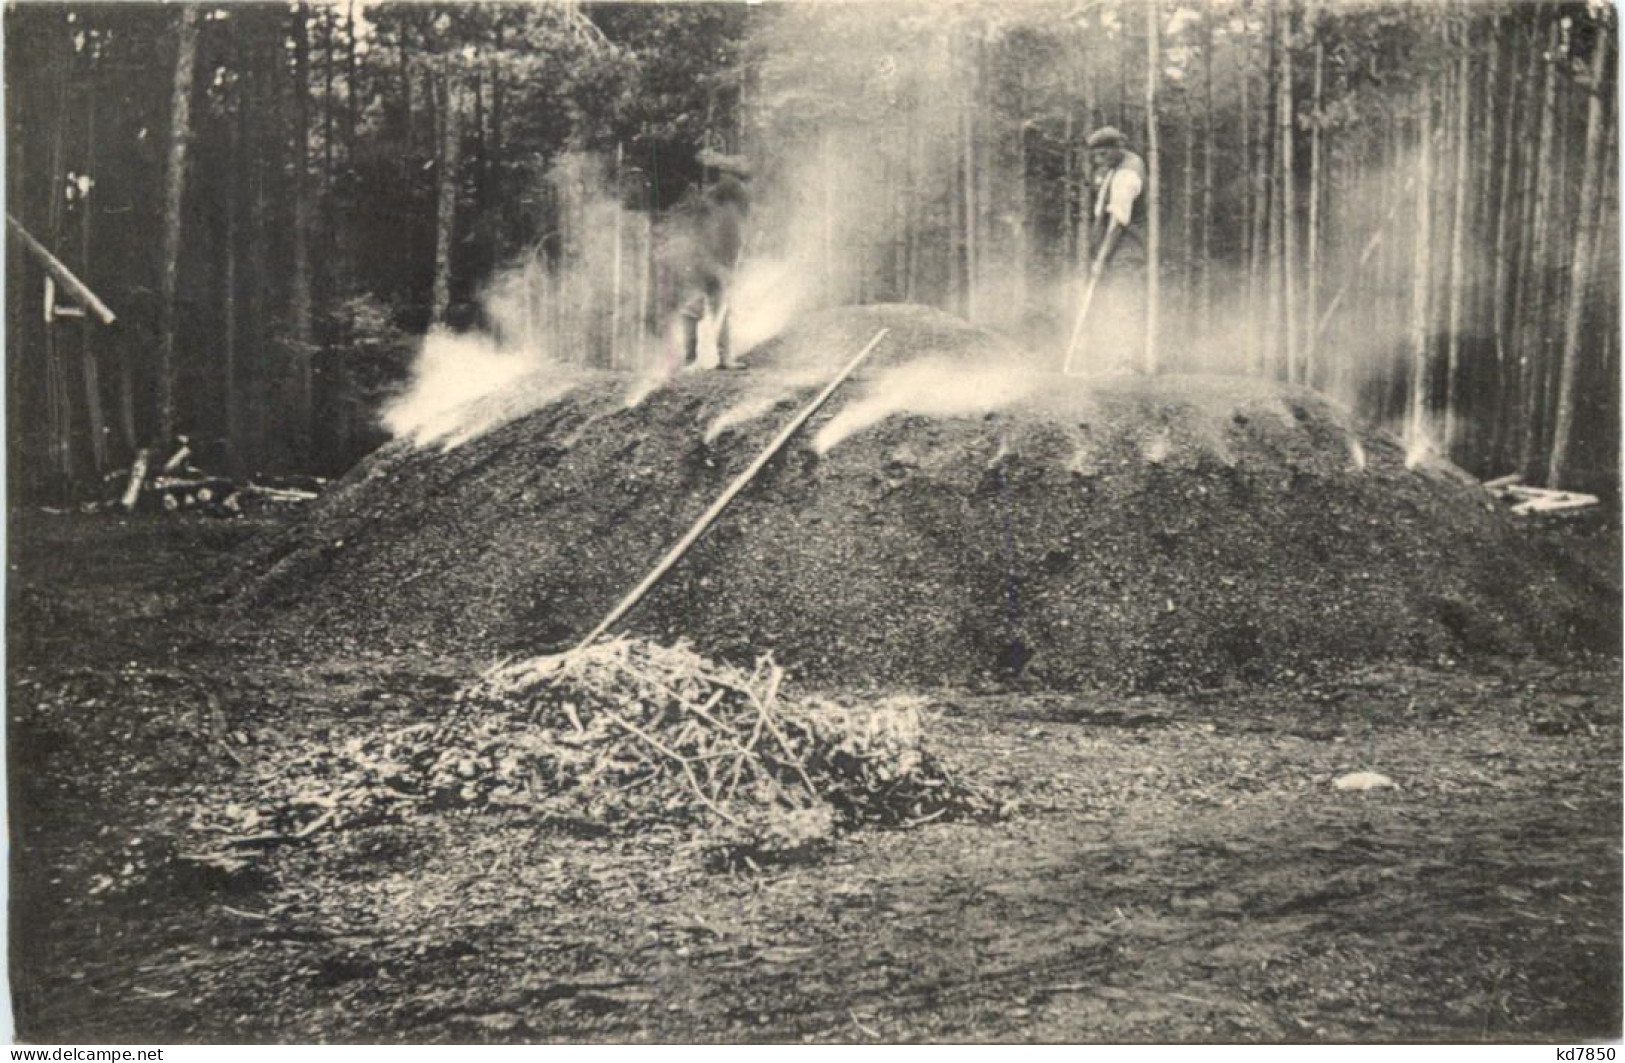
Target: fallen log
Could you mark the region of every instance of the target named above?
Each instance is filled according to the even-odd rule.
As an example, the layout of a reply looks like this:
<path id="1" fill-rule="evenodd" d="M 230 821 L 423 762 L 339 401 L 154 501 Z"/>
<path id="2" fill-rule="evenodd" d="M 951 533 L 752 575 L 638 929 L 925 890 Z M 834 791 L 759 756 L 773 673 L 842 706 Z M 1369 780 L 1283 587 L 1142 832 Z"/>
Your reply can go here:
<path id="1" fill-rule="evenodd" d="M 175 471 L 185 461 L 190 457 L 192 453 L 189 442 L 185 436 L 178 437 L 179 447 L 162 466 L 162 472 L 167 473 Z"/>
<path id="2" fill-rule="evenodd" d="M 317 492 L 283 488 L 273 488 L 250 482 L 244 489 L 253 495 L 275 501 L 304 502 L 315 500 L 321 496 Z"/>
<path id="3" fill-rule="evenodd" d="M 143 482 L 146 476 L 150 459 L 150 452 L 144 448 L 137 452 L 131 468 L 126 488 L 120 500 L 121 506 L 127 511 L 132 511 L 136 505 Z"/>
<path id="4" fill-rule="evenodd" d="M 1536 513 L 1547 513 L 1592 507 L 1601 503 L 1596 495 L 1536 488 L 1514 487 L 1507 490 L 1514 497 L 1521 500 L 1509 510 L 1515 515 L 1524 515 Z"/>

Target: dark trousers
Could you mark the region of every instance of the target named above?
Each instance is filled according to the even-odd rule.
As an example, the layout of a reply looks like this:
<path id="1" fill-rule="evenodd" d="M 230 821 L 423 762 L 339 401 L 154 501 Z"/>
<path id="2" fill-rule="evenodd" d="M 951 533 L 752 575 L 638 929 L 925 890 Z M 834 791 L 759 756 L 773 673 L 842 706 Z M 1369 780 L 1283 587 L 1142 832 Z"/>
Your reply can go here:
<path id="1" fill-rule="evenodd" d="M 697 282 L 680 306 L 679 313 L 682 321 L 685 364 L 692 365 L 698 360 L 698 337 L 699 323 L 707 314 L 720 317 L 717 344 L 719 365 L 732 366 L 730 327 L 731 314 L 726 304 L 729 285 L 721 274 L 708 274 Z"/>

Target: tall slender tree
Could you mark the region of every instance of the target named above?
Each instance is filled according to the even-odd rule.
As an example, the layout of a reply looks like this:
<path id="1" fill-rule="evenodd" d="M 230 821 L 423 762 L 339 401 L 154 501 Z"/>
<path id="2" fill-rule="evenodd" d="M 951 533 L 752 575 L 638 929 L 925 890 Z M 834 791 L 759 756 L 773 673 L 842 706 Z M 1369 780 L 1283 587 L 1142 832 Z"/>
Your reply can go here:
<path id="1" fill-rule="evenodd" d="M 1421 446 L 1428 437 L 1426 421 L 1431 397 L 1429 384 L 1431 379 L 1430 310 L 1433 273 L 1430 267 L 1433 127 L 1432 122 L 1432 85 L 1423 79 L 1417 105 L 1416 172 L 1415 217 L 1412 250 L 1410 337 L 1410 383 L 1408 396 L 1407 441 L 1413 448 Z"/>
<path id="2" fill-rule="evenodd" d="M 1581 375 L 1581 328 L 1586 302 L 1590 295 L 1593 247 L 1598 237 L 1596 225 L 1578 224 L 1570 260 L 1570 288 L 1563 324 L 1563 339 L 1560 354 L 1560 376 L 1550 453 L 1546 473 L 1546 484 L 1555 487 L 1566 482 L 1574 426 L 1577 382 Z M 1587 87 L 1587 116 L 1582 181 L 1577 209 L 1580 220 L 1590 219 L 1596 211 L 1603 166 L 1601 158 L 1605 107 L 1604 82 L 1611 39 L 1606 22 L 1599 22 Z"/>
<path id="3" fill-rule="evenodd" d="M 313 281 L 310 248 L 316 206 L 309 179 L 310 94 L 309 4 L 300 1 L 292 11 L 292 33 L 294 49 L 293 104 L 293 125 L 290 186 L 293 205 L 288 351 L 293 397 L 289 438 L 294 453 L 303 458 L 310 450 L 314 394 L 314 339 Z"/>
<path id="4" fill-rule="evenodd" d="M 169 144 L 166 166 L 161 269 L 160 310 L 161 317 L 158 371 L 158 436 L 165 446 L 175 433 L 179 271 L 184 217 L 182 209 L 185 189 L 188 149 L 192 134 L 191 111 L 198 37 L 198 7 L 188 2 L 178 11 L 170 112 Z"/>
<path id="5" fill-rule="evenodd" d="M 1158 126 L 1158 93 L 1161 69 L 1160 45 L 1161 19 L 1159 0 L 1150 0 L 1146 3 L 1147 61 L 1145 96 L 1147 121 L 1146 158 L 1148 177 L 1146 195 L 1147 238 L 1146 303 L 1144 365 L 1146 374 L 1156 375 L 1159 365 L 1158 330 L 1159 325 L 1161 229 L 1160 162 L 1160 146 Z"/>
<path id="6" fill-rule="evenodd" d="M 1472 171 L 1468 168 L 1470 57 L 1468 28 L 1465 22 L 1457 22 L 1458 55 L 1456 83 L 1458 87 L 1454 120 L 1451 124 L 1455 153 L 1453 181 L 1451 236 L 1447 289 L 1448 303 L 1444 438 L 1445 446 L 1454 446 L 1458 432 L 1458 385 L 1461 373 L 1461 345 L 1464 307 L 1468 289 L 1464 256 Z"/>

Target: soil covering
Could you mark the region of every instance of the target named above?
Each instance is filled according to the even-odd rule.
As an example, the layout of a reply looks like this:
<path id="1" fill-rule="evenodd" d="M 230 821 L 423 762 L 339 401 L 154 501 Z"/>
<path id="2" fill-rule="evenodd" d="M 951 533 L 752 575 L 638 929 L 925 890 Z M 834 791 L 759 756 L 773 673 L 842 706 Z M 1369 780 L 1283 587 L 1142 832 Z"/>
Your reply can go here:
<path id="1" fill-rule="evenodd" d="M 892 330 L 875 355 L 769 466 L 624 624 L 627 631 L 742 664 L 769 650 L 800 682 L 826 686 L 1025 686 L 1041 689 L 1184 690 L 1327 671 L 1379 660 L 1544 655 L 1619 643 L 1618 578 L 1537 554 L 1477 482 L 1436 457 L 1409 461 L 1401 442 L 1306 389 L 1247 379 L 1185 376 L 1066 378 L 995 337 L 946 314 L 913 306 L 872 306 L 810 314 L 750 357 L 750 373 L 683 373 L 656 386 L 605 375 L 539 374 L 419 435 L 386 445 L 333 488 L 299 525 L 257 543 L 241 570 L 258 573 L 235 600 L 254 632 L 344 651 L 530 654 L 581 636 L 642 577 L 813 392 L 881 326 Z"/>
<path id="2" fill-rule="evenodd" d="M 1489 659 L 1445 666 L 1375 663 L 1325 683 L 1302 676 L 1269 684 L 1186 694 L 930 693 L 923 705 L 931 752 L 952 779 L 1015 795 L 1020 806 L 996 818 L 941 816 L 911 828 L 839 831 L 816 860 L 722 869 L 685 857 L 669 834 L 682 827 L 576 832 L 533 807 L 505 807 L 478 799 L 488 773 L 415 776 L 421 784 L 475 781 L 477 792 L 454 802 L 270 845 L 238 874 L 211 873 L 177 854 L 200 815 L 241 813 L 299 760 L 333 769 L 319 791 L 382 779 L 353 779 L 350 762 L 323 756 L 358 737 L 363 761 L 408 727 L 441 721 L 440 710 L 477 674 L 465 655 L 330 653 L 314 640 L 268 641 L 224 624 L 211 592 L 243 567 L 242 538 L 295 518 L 271 512 L 223 522 L 186 511 L 122 516 L 13 510 L 9 537 L 7 746 L 11 845 L 11 992 L 19 1040 L 41 1043 L 952 1042 L 1509 1042 L 1617 1041 L 1620 1032 L 1620 688 L 1619 662 Z M 1610 571 L 1620 558 L 1617 514 L 1517 526 L 1529 554 L 1570 558 L 1577 571 Z M 1379 773 L 1395 784 L 1365 791 L 1338 789 L 1350 773 Z M 322 806 L 254 828 L 267 834 L 300 830 Z M 341 814 L 367 807 L 353 796 L 336 802 Z"/>

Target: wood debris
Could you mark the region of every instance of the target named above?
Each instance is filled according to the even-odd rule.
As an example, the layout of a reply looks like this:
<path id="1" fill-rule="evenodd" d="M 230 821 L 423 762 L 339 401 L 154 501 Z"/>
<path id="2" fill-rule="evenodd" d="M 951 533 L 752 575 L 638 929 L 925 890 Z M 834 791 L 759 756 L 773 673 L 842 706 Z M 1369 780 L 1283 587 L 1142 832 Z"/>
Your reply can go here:
<path id="1" fill-rule="evenodd" d="M 204 471 L 192 462 L 196 452 L 187 436 L 176 436 L 174 451 L 155 469 L 154 455 L 146 448 L 138 452 L 130 468 L 107 474 L 106 481 L 121 488 L 117 501 L 95 504 L 88 508 L 116 508 L 126 513 L 145 508 L 160 508 L 167 512 L 191 511 L 222 518 L 239 517 L 249 509 L 262 504 L 301 504 L 316 500 L 328 481 L 317 477 L 260 478 L 241 481 Z"/>
<path id="2" fill-rule="evenodd" d="M 1520 516 L 1561 512 L 1592 507 L 1601 504 L 1597 495 L 1524 485 L 1520 475 L 1509 475 L 1486 481 L 1483 486 L 1502 501 L 1510 504 L 1510 513 Z"/>
<path id="3" fill-rule="evenodd" d="M 704 659 L 688 649 L 623 638 L 566 653 L 503 664 L 462 692 L 441 720 L 358 738 L 267 767 L 260 801 L 200 811 L 193 828 L 216 834 L 223 849 L 235 853 L 306 841 L 318 831 L 446 808 L 522 808 L 615 832 L 657 826 L 690 828 L 730 852 L 791 853 L 830 838 L 836 830 L 870 824 L 905 827 L 951 816 L 992 812 L 998 804 L 980 790 L 953 779 L 923 745 L 924 721 L 917 701 L 894 699 L 853 706 L 785 696 L 782 669 L 765 655 L 748 671 Z"/>

